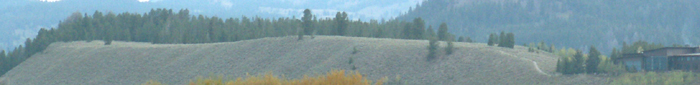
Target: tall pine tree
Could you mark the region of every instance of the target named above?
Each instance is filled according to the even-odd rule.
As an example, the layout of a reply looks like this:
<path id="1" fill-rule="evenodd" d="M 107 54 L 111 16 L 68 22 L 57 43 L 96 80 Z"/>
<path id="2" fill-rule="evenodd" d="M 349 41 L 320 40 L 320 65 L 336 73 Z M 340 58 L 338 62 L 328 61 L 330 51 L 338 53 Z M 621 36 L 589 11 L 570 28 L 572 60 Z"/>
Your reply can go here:
<path id="1" fill-rule="evenodd" d="M 510 48 L 514 48 L 515 41 L 514 40 L 514 34 L 513 33 L 509 33 L 505 35 L 507 36 L 506 39 L 506 40 L 504 44 L 505 44 L 505 47 Z"/>
<path id="2" fill-rule="evenodd" d="M 413 30 L 414 32 L 412 25 L 408 23 L 404 23 L 406 24 L 403 26 L 402 36 L 403 34 L 403 39 L 412 39 L 414 34 L 412 33 L 414 33 Z"/>
<path id="3" fill-rule="evenodd" d="M 421 18 L 420 17 L 413 20 L 413 22 L 414 26 L 410 28 L 413 28 L 413 33 L 410 33 L 414 36 L 410 39 L 425 39 L 425 36 L 428 34 L 425 34 L 426 29 L 425 26 L 425 21 Z M 433 34 L 432 36 L 434 36 Z"/>
<path id="4" fill-rule="evenodd" d="M 610 56 L 611 60 L 614 64 L 618 64 L 617 60 L 621 55 L 620 53 L 619 55 L 617 48 L 613 48 Z"/>
<path id="5" fill-rule="evenodd" d="M 444 41 L 446 41 L 448 39 L 448 35 L 449 35 L 447 31 L 448 31 L 448 27 L 447 27 L 446 23 L 443 22 L 442 25 L 441 23 L 438 29 L 438 34 L 437 32 L 439 40 Z"/>
<path id="6" fill-rule="evenodd" d="M 556 67 L 555 68 L 555 72 L 558 72 L 563 73 L 564 69 L 564 62 L 562 62 L 562 59 L 564 58 L 559 58 L 561 59 L 557 59 Z"/>
<path id="7" fill-rule="evenodd" d="M 334 20 L 336 21 L 336 25 L 335 34 L 337 35 L 344 36 L 348 26 L 348 22 L 347 13 L 345 12 L 337 12 L 336 16 Z"/>
<path id="8" fill-rule="evenodd" d="M 491 35 L 490 33 L 487 44 L 489 46 L 494 46 L 495 43 L 497 43 L 496 39 L 497 39 L 495 35 L 495 34 L 492 33 Z"/>
<path id="9" fill-rule="evenodd" d="M 586 73 L 596 73 L 598 70 L 597 69 L 601 59 L 600 58 L 599 56 L 601 55 L 599 51 L 593 46 L 591 46 L 589 50 L 588 59 L 586 61 Z"/>
<path id="10" fill-rule="evenodd" d="M 580 73 L 584 73 L 585 72 L 584 63 L 585 60 L 581 50 L 576 50 L 576 52 L 573 57 L 574 57 L 574 58 L 571 63 L 573 66 L 571 67 L 572 73 L 576 74 Z"/>
<path id="11" fill-rule="evenodd" d="M 312 34 L 314 31 L 314 23 L 313 23 L 314 21 L 312 20 L 314 16 L 310 13 L 312 13 L 310 9 L 305 9 L 303 12 L 304 16 L 303 14 L 302 20 L 302 22 L 303 20 L 302 25 L 304 29 L 303 31 L 304 35 L 312 35 Z"/>
<path id="12" fill-rule="evenodd" d="M 501 32 L 498 39 L 498 46 L 501 47 L 507 47 L 507 44 L 505 44 L 509 42 L 507 41 L 508 39 L 506 35 L 502 30 Z"/>
<path id="13" fill-rule="evenodd" d="M 427 60 L 430 61 L 436 58 L 437 58 L 437 50 L 439 45 L 438 42 L 437 38 L 433 37 L 429 37 L 429 41 L 428 50 L 429 52 L 427 56 Z M 432 34 L 434 33 L 429 33 Z"/>

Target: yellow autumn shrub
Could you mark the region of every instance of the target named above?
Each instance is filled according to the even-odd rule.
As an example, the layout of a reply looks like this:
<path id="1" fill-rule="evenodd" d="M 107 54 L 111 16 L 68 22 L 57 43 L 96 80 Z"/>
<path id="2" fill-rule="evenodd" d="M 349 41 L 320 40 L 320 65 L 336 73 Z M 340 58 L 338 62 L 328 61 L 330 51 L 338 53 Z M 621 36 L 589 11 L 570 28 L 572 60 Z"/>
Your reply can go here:
<path id="1" fill-rule="evenodd" d="M 272 73 L 268 73 L 264 75 L 251 76 L 249 75 L 244 79 L 239 77 L 239 78 L 225 82 L 224 83 L 221 77 L 213 78 L 214 77 L 205 78 L 198 78 L 194 81 L 190 82 L 190 85 L 371 85 L 372 81 L 367 79 L 358 72 L 353 72 L 347 73 L 343 70 L 333 70 L 323 75 L 312 77 L 305 76 L 300 79 L 293 79 L 289 80 L 272 75 Z M 374 85 L 381 85 L 388 79 L 384 78 L 376 81 Z M 148 81 L 150 82 L 144 83 L 144 85 L 154 85 L 152 81 Z M 161 82 L 154 82 L 159 84 Z"/>

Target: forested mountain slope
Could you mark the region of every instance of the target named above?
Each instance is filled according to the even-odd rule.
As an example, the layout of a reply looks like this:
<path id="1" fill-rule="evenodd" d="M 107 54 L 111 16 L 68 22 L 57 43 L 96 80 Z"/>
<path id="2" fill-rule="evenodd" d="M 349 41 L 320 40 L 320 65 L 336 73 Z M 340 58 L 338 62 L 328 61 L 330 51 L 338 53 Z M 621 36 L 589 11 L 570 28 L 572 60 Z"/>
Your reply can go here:
<path id="1" fill-rule="evenodd" d="M 417 7 L 412 9 L 407 13 L 397 18 L 401 20 L 409 21 L 419 16 L 425 20 L 427 25 L 436 26 L 441 23 L 444 22 L 454 29 L 450 29 L 453 34 L 465 36 L 470 36 L 479 41 L 485 41 L 489 33 L 503 31 L 515 33 L 516 40 L 518 44 L 522 43 L 537 42 L 543 41 L 558 46 L 572 47 L 580 49 L 586 49 L 588 45 L 594 45 L 599 48 L 604 48 L 603 52 L 607 52 L 614 47 L 621 47 L 624 41 L 628 43 L 641 40 L 668 45 L 675 44 L 696 46 L 700 41 L 700 21 L 700 5 L 700 1 L 694 0 L 582 0 L 427 0 Z"/>
<path id="2" fill-rule="evenodd" d="M 443 50 L 439 50 L 437 59 L 430 61 L 426 60 L 428 40 L 410 40 L 379 38 L 368 38 L 329 36 L 317 36 L 313 39 L 297 40 L 296 36 L 288 36 L 286 37 L 271 37 L 259 39 L 230 42 L 199 44 L 157 44 L 115 41 L 110 45 L 104 45 L 102 41 L 90 41 L 58 42 L 50 45 L 45 51 L 36 54 L 3 76 L 5 81 L 9 84 L 34 84 L 38 85 L 53 84 L 107 84 L 130 85 L 143 83 L 149 80 L 156 80 L 168 84 L 185 84 L 198 76 L 224 75 L 228 78 L 243 77 L 271 72 L 277 75 L 283 75 L 287 78 L 298 78 L 304 75 L 317 75 L 334 69 L 358 71 L 372 80 L 387 77 L 392 80 L 399 76 L 402 83 L 408 85 L 416 85 L 437 84 L 441 85 L 470 84 L 600 84 L 606 83 L 604 78 L 585 76 L 561 76 L 553 74 L 557 57 L 548 53 L 541 53 L 527 52 L 525 47 L 518 46 L 514 49 L 491 46 L 481 43 L 455 43 L 456 52 L 450 55 L 445 55 Z M 446 44 L 442 42 L 438 48 L 443 49 Z M 358 49 L 357 53 L 353 54 L 353 48 Z"/>

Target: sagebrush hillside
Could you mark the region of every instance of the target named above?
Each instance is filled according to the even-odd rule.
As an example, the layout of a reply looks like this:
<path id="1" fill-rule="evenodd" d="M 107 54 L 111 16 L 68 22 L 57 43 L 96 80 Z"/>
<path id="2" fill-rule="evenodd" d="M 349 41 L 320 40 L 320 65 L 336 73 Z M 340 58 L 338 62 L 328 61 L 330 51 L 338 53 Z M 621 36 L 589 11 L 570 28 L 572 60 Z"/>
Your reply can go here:
<path id="1" fill-rule="evenodd" d="M 320 75 L 334 69 L 356 71 L 370 79 L 375 80 L 385 77 L 392 79 L 399 76 L 403 84 L 414 85 L 437 85 L 474 84 L 478 85 L 489 84 L 600 84 L 607 79 L 585 76 L 561 76 L 554 73 L 557 57 L 548 53 L 537 53 L 527 52 L 526 48 L 518 46 L 513 49 L 490 46 L 482 43 L 454 43 L 456 50 L 452 55 L 444 55 L 445 42 L 440 42 L 439 58 L 432 61 L 426 61 L 428 40 L 408 40 L 377 38 L 366 38 L 331 36 L 317 36 L 316 38 L 297 41 L 296 37 L 289 36 L 287 37 L 275 37 L 233 42 L 198 44 L 157 44 L 115 41 L 110 45 L 106 45 L 101 41 L 86 42 L 82 41 L 53 43 L 44 51 L 34 55 L 4 75 L 4 81 L 9 84 L 52 85 L 74 85 L 78 84 L 99 85 L 130 85 L 139 84 L 152 80 L 160 81 L 166 84 L 186 84 L 198 76 L 223 75 L 227 78 L 244 77 L 248 75 L 271 73 L 282 75 L 286 78 L 299 78 L 305 75 Z M 357 53 L 353 54 L 353 48 L 357 48 Z"/>

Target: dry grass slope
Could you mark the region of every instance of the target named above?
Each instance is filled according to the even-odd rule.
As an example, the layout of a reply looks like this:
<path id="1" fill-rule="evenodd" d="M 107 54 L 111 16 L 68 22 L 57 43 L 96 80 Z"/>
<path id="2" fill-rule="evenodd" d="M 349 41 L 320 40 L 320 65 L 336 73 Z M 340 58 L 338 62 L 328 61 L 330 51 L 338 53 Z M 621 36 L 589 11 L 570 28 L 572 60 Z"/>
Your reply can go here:
<path id="1" fill-rule="evenodd" d="M 533 60 L 545 74 L 553 74 L 557 57 L 551 54 L 540 54 L 527 52 L 526 48 L 518 46 L 514 49 L 487 46 L 482 43 L 454 43 L 455 51 L 452 55 L 444 55 L 444 50 L 439 50 L 438 59 L 426 62 L 427 48 L 428 41 L 424 40 L 410 40 L 375 38 L 366 38 L 331 36 L 318 36 L 314 39 L 307 39 L 299 41 L 293 36 L 286 37 L 275 37 L 233 42 L 198 44 L 157 44 L 115 41 L 110 45 L 105 45 L 100 41 L 85 42 L 83 41 L 56 43 L 51 44 L 45 51 L 34 55 L 29 59 L 13 69 L 3 76 L 9 84 L 58 85 L 73 85 L 78 84 L 101 85 L 109 84 L 126 85 L 141 84 L 150 80 L 163 82 L 163 84 L 189 84 L 189 80 L 198 76 L 212 75 L 228 75 L 222 78 L 246 77 L 247 73 L 255 75 L 265 74 L 271 72 L 292 79 L 301 79 L 306 74 L 313 76 L 328 72 L 333 69 L 358 71 L 365 79 L 376 80 L 388 77 L 401 76 L 400 83 L 411 85 L 422 85 L 435 84 L 439 85 L 472 84 L 601 84 L 593 80 L 605 80 L 607 79 L 587 76 L 549 76 L 541 73 L 535 68 Z M 440 48 L 445 47 L 446 43 L 440 41 Z M 353 54 L 354 48 L 358 50 Z"/>

